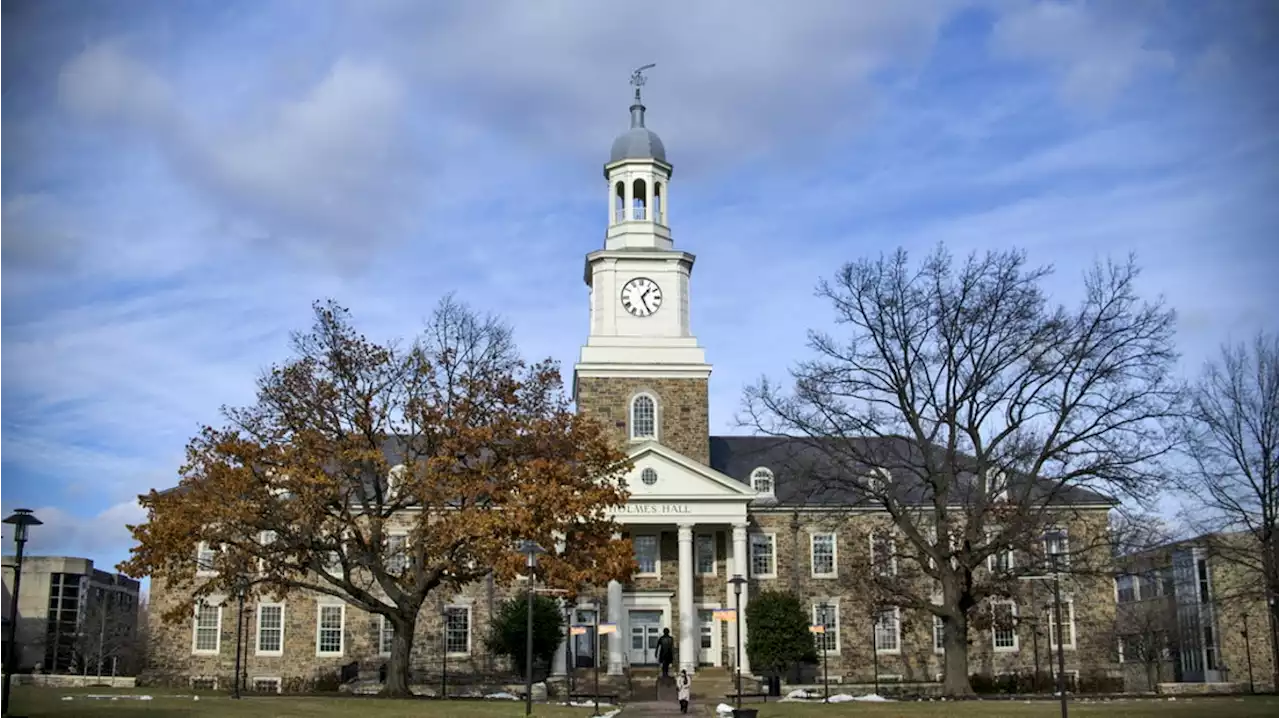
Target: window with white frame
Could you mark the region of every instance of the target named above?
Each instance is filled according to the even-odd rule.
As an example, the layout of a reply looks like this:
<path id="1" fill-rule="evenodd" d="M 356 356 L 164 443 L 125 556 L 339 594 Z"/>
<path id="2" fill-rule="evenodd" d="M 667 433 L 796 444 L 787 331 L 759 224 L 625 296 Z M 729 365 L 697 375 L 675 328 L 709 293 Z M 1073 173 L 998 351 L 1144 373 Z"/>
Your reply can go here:
<path id="1" fill-rule="evenodd" d="M 471 610 L 469 606 L 450 606 L 445 609 L 446 650 L 448 654 L 457 656 L 469 654 L 471 641 Z"/>
<path id="2" fill-rule="evenodd" d="M 1073 600 L 1064 598 L 1061 603 L 1063 629 L 1066 640 L 1063 648 L 1074 649 L 1076 644 L 1076 632 Z M 1057 639 L 1057 624 L 1053 605 L 1051 603 L 1046 610 L 1046 618 L 1049 631 L 1050 648 L 1056 648 L 1058 644 Z"/>
<path id="3" fill-rule="evenodd" d="M 750 566 L 752 575 L 758 577 L 772 577 L 776 575 L 775 535 L 771 534 L 752 534 L 750 538 Z"/>
<path id="4" fill-rule="evenodd" d="M 832 533 L 819 533 L 811 535 L 811 572 L 814 577 L 822 577 L 826 578 L 835 577 L 837 572 L 836 565 L 836 535 Z"/>
<path id="5" fill-rule="evenodd" d="M 379 638 L 378 642 L 379 648 L 379 654 L 383 656 L 388 656 L 392 653 L 394 637 L 394 624 L 384 615 L 379 615 L 380 620 L 379 629 Z"/>
<path id="6" fill-rule="evenodd" d="M 812 605 L 813 625 L 822 625 L 824 629 L 823 633 L 815 634 L 815 641 L 817 650 L 829 653 L 838 653 L 840 648 L 839 633 L 839 605 L 834 603 L 818 603 Z"/>
<path id="7" fill-rule="evenodd" d="M 659 571 L 659 551 L 658 535 L 636 535 L 632 537 L 635 560 L 638 566 L 636 575 L 657 575 Z"/>
<path id="8" fill-rule="evenodd" d="M 1011 546 L 1004 545 L 995 547 L 992 552 L 987 558 L 987 566 L 989 571 L 999 574 L 1009 572 L 1014 566 L 1014 552 Z M 989 541 L 994 538 L 997 532 L 988 532 L 987 537 Z"/>
<path id="9" fill-rule="evenodd" d="M 218 605 L 202 602 L 195 609 L 193 632 L 193 654 L 218 654 L 220 650 L 221 618 L 222 607 Z"/>
<path id="10" fill-rule="evenodd" d="M 278 535 L 276 531 L 272 530 L 264 530 L 259 533 L 259 544 L 265 548 L 270 546 L 276 542 Z M 258 561 L 258 570 L 263 573 L 266 569 L 266 561 L 260 558 Z"/>
<path id="11" fill-rule="evenodd" d="M 214 566 L 215 566 L 216 550 L 209 542 L 202 541 L 197 544 L 196 559 L 197 575 L 212 575 L 216 573 Z"/>
<path id="12" fill-rule="evenodd" d="M 321 604 L 317 610 L 317 626 L 316 651 L 318 656 L 341 656 L 344 651 L 345 604 Z"/>
<path id="13" fill-rule="evenodd" d="M 933 646 L 935 652 L 945 652 L 945 623 L 941 616 L 933 615 Z"/>
<path id="14" fill-rule="evenodd" d="M 1121 575 L 1116 578 L 1116 597 L 1118 603 L 1126 603 L 1138 600 L 1138 593 L 1137 589 L 1138 583 L 1135 576 L 1131 575 Z"/>
<path id="15" fill-rule="evenodd" d="M 644 439 L 653 439 L 657 437 L 657 405 L 655 400 L 651 395 L 641 394 L 633 397 L 630 409 L 630 418 L 631 438 L 635 440 Z"/>
<path id="16" fill-rule="evenodd" d="M 260 603 L 258 607 L 257 624 L 257 641 L 256 654 L 261 655 L 283 655 L 284 604 L 278 603 Z"/>
<path id="17" fill-rule="evenodd" d="M 265 693 L 281 693 L 281 679 L 277 677 L 254 677 L 252 680 L 252 688 L 254 692 Z"/>
<path id="18" fill-rule="evenodd" d="M 1063 568 L 1069 567 L 1070 563 L 1068 534 L 1065 529 L 1052 528 L 1044 532 L 1043 541 L 1047 567 L 1052 567 L 1052 556 L 1056 556 L 1058 565 Z"/>
<path id="19" fill-rule="evenodd" d="M 1018 647 L 1018 639 L 1016 627 L 1017 615 L 1017 607 L 1012 601 L 1000 601 L 992 603 L 992 632 L 993 648 L 998 651 L 1016 651 Z"/>
<path id="20" fill-rule="evenodd" d="M 889 530 L 879 530 L 873 532 L 870 536 L 872 569 L 880 576 L 892 577 L 897 575 L 897 564 L 895 552 L 895 541 Z"/>
<path id="21" fill-rule="evenodd" d="M 897 653 L 900 649 L 900 608 L 895 606 L 879 610 L 876 614 L 875 619 L 874 632 L 875 648 L 878 653 Z"/>
<path id="22" fill-rule="evenodd" d="M 406 534 L 389 534 L 387 538 L 387 549 L 386 570 L 394 575 L 402 573 L 408 566 L 407 542 L 408 538 Z"/>
<path id="23" fill-rule="evenodd" d="M 340 555 L 338 551 L 327 551 L 322 554 L 322 568 L 324 572 L 334 576 L 342 575 L 343 570 Z"/>
<path id="24" fill-rule="evenodd" d="M 766 467 L 758 467 L 752 471 L 751 478 L 751 485 L 753 490 L 758 494 L 772 495 L 775 491 L 774 473 Z"/>
<path id="25" fill-rule="evenodd" d="M 710 534 L 698 534 L 695 539 L 695 560 L 696 570 L 699 575 L 716 575 L 716 547 L 715 536 Z"/>
<path id="26" fill-rule="evenodd" d="M 193 690 L 217 690 L 218 686 L 218 678 L 209 676 L 190 676 L 190 685 Z"/>

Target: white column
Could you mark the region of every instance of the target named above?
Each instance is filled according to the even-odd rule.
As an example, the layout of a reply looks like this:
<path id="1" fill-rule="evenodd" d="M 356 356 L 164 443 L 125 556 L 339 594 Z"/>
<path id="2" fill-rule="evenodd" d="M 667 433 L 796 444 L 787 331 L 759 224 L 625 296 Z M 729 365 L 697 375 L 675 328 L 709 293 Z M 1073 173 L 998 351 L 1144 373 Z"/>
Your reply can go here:
<path id="1" fill-rule="evenodd" d="M 570 639 L 570 626 L 572 623 L 572 611 L 569 612 L 569 622 L 564 625 L 564 637 L 558 644 L 552 660 L 551 666 L 550 675 L 555 676 L 562 676 L 566 675 L 566 666 L 568 646 L 568 642 Z M 559 605 L 562 615 L 564 615 L 565 609 L 569 604 L 566 600 L 560 598 Z"/>
<path id="2" fill-rule="evenodd" d="M 748 565 L 747 523 L 734 523 L 733 528 L 733 534 L 734 574 L 740 575 L 744 578 L 749 578 Z M 739 670 L 745 675 L 750 675 L 750 664 L 746 649 L 749 642 L 748 631 L 745 614 L 748 603 L 748 585 L 743 583 L 740 601 L 740 610 L 736 618 L 739 623 L 739 627 L 735 629 L 735 637 L 737 630 L 741 630 L 742 646 L 739 654 L 741 662 Z M 733 594 L 733 587 L 729 586 L 730 600 L 736 600 Z"/>
<path id="3" fill-rule="evenodd" d="M 693 674 L 697 665 L 697 652 L 699 629 L 693 601 L 693 573 L 694 569 L 693 524 L 679 524 L 678 530 L 678 605 L 680 626 L 679 643 L 679 668 Z"/>
<path id="4" fill-rule="evenodd" d="M 623 644 L 626 627 L 622 625 L 623 608 L 622 603 L 622 585 L 617 581 L 609 581 L 607 591 L 607 610 L 608 622 L 614 624 L 617 632 L 607 637 L 608 655 L 608 663 L 607 674 L 612 675 L 623 675 Z"/>

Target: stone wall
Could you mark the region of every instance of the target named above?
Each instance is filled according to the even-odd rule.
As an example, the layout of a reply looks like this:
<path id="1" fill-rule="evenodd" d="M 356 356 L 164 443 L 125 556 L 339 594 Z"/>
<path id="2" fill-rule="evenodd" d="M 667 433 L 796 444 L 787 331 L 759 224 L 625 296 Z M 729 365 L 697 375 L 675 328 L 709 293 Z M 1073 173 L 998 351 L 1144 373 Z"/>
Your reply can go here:
<path id="1" fill-rule="evenodd" d="M 709 463 L 708 383 L 706 379 L 683 378 L 577 377 L 575 401 L 579 412 L 596 418 L 603 423 L 611 437 L 622 446 L 627 445 L 630 400 L 638 393 L 648 392 L 658 399 L 658 441 L 679 453 L 704 464 Z"/>
<path id="2" fill-rule="evenodd" d="M 341 667 L 355 661 L 363 675 L 376 675 L 378 667 L 390 659 L 378 652 L 380 617 L 347 604 L 345 610 L 343 653 L 339 656 L 318 656 L 316 651 L 318 606 L 340 602 L 331 597 L 298 591 L 279 602 L 284 603 L 284 645 L 283 656 L 257 655 L 257 599 L 246 600 L 244 607 L 244 636 L 243 671 L 251 685 L 254 678 L 280 678 L 286 691 L 306 690 L 333 685 Z M 444 667 L 452 674 L 489 674 L 509 670 L 508 660 L 491 654 L 484 645 L 491 621 L 500 603 L 519 591 L 519 586 L 497 586 L 481 580 L 446 598 L 428 599 L 418 617 L 411 655 L 411 672 L 436 677 Z M 166 624 L 160 614 L 184 598 L 157 579 L 152 581 L 151 639 L 149 664 L 142 677 L 147 684 L 189 685 L 192 678 L 217 678 L 219 686 L 230 686 L 235 664 L 237 603 L 233 598 L 223 604 L 219 650 L 216 655 L 194 654 L 194 620 Z M 471 646 L 466 655 L 450 655 L 444 660 L 441 608 L 445 605 L 471 607 Z M 277 603 L 274 598 L 264 597 L 265 603 Z"/>

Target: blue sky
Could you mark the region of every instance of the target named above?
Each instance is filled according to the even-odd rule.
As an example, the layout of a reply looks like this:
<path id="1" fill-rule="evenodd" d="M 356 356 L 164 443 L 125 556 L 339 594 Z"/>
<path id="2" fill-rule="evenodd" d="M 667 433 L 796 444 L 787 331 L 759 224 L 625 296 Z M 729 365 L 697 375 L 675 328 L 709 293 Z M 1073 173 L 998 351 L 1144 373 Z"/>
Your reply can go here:
<path id="1" fill-rule="evenodd" d="M 377 338 L 408 337 L 447 291 L 511 321 L 525 355 L 572 363 L 588 329 L 582 256 L 602 244 L 607 205 L 601 169 L 612 137 L 627 127 L 631 68 L 656 61 L 645 90 L 649 125 L 663 137 L 675 169 L 668 214 L 678 247 L 696 253 L 692 324 L 712 363 L 712 431 L 731 434 L 743 385 L 804 357 L 804 331 L 831 318 L 812 290 L 842 262 L 903 246 L 920 252 L 941 241 L 955 252 L 1017 246 L 1057 270 L 1048 288 L 1063 303 L 1076 300 L 1081 272 L 1096 259 L 1137 252 L 1147 296 L 1163 295 L 1178 311 L 1183 371 L 1192 372 L 1224 342 L 1277 326 L 1277 16 L 1274 2 L 1107 2 L 676 2 L 618 3 L 500 0 L 442 3 L 403 0 L 101 3 L 5 0 L 3 6 L 3 512 L 30 506 L 49 524 L 34 533 L 31 549 L 116 561 L 126 556 L 138 492 L 174 484 L 186 440 L 224 404 L 248 404 L 260 369 L 287 356 L 288 332 L 308 326 L 311 301 L 332 296 L 352 309 L 366 332 Z"/>

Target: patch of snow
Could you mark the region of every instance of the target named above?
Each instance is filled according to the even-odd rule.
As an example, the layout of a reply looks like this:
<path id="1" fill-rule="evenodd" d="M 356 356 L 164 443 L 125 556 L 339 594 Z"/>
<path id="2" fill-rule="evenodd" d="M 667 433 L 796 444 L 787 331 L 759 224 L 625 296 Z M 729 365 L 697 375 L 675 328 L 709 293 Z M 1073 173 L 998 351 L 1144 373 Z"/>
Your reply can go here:
<path id="1" fill-rule="evenodd" d="M 596 705 L 594 701 L 571 701 L 565 705 L 573 707 L 593 707 Z M 612 707 L 612 704 L 602 701 L 598 704 L 602 707 Z"/>
<path id="2" fill-rule="evenodd" d="M 65 696 L 60 700 L 66 701 L 70 701 L 74 700 L 72 696 Z"/>
<path id="3" fill-rule="evenodd" d="M 720 703 L 715 709 L 717 714 L 732 714 L 735 709 L 731 706 L 724 703 Z"/>
<path id="4" fill-rule="evenodd" d="M 519 700 L 521 699 L 517 696 L 508 692 L 497 692 L 483 696 L 487 699 L 515 700 Z"/>

